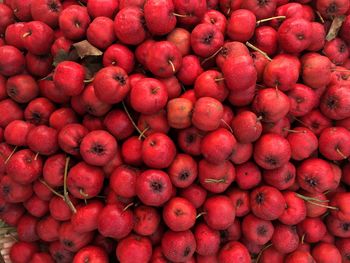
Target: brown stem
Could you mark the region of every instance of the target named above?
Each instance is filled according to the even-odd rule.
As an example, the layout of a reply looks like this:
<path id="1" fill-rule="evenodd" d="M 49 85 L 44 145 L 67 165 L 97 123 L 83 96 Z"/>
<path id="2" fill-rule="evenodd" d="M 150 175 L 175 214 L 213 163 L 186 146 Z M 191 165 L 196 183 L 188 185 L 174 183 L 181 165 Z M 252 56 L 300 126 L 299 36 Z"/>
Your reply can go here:
<path id="1" fill-rule="evenodd" d="M 322 16 L 319 12 L 320 11 L 316 11 L 316 13 L 319 18 L 322 24 L 323 23 L 324 25 L 325 22 Z"/>
<path id="2" fill-rule="evenodd" d="M 305 232 L 301 238 L 301 244 L 304 244 L 304 240 L 305 240 L 306 233 Z"/>
<path id="3" fill-rule="evenodd" d="M 174 16 L 184 18 L 191 17 L 191 15 L 186 15 L 175 13 L 173 11 L 173 14 Z"/>
<path id="4" fill-rule="evenodd" d="M 168 63 L 171 65 L 173 73 L 177 72 L 176 71 L 176 70 L 175 66 L 171 60 L 168 60 Z"/>
<path id="5" fill-rule="evenodd" d="M 272 17 L 264 19 L 259 20 L 256 22 L 256 26 L 259 26 L 261 23 L 269 21 L 276 19 L 284 19 L 287 17 L 285 16 L 274 16 L 276 17 Z"/>
<path id="6" fill-rule="evenodd" d="M 48 75 L 44 77 L 39 79 L 39 81 L 45 80 L 49 80 L 48 79 L 52 80 L 52 73 L 49 73 Z"/>
<path id="7" fill-rule="evenodd" d="M 335 210 L 339 210 L 339 208 L 337 207 L 329 206 L 317 203 L 313 201 L 308 201 L 308 202 L 317 206 L 323 207 L 329 209 Z"/>
<path id="8" fill-rule="evenodd" d="M 256 83 L 256 86 L 262 88 L 266 88 L 266 86 L 261 84 Z"/>
<path id="9" fill-rule="evenodd" d="M 337 37 L 339 31 L 342 25 L 346 18 L 346 16 L 344 15 L 337 15 L 339 16 L 335 16 L 329 29 L 325 39 L 328 41 L 330 41 Z"/>
<path id="10" fill-rule="evenodd" d="M 311 130 L 313 130 L 313 128 L 308 125 L 304 122 L 297 118 L 293 116 L 292 116 L 294 120 L 296 120 L 298 122 Z"/>
<path id="11" fill-rule="evenodd" d="M 83 189 L 80 189 L 79 192 L 83 197 L 85 199 L 89 198 L 89 195 L 85 193 Z"/>
<path id="12" fill-rule="evenodd" d="M 329 200 L 322 200 L 315 198 L 305 196 L 298 193 L 296 193 L 296 196 L 302 199 L 303 200 L 320 207 L 323 207 L 329 209 L 336 210 L 340 210 L 337 207 L 325 205 L 318 203 L 316 202 L 326 202 Z"/>
<path id="13" fill-rule="evenodd" d="M 278 88 L 278 84 L 276 83 L 275 87 L 276 95 L 277 99 L 279 96 L 279 92 L 278 94 L 279 89 Z"/>
<path id="14" fill-rule="evenodd" d="M 330 70 L 333 72 L 335 71 L 338 72 L 345 72 L 350 73 L 350 70 L 342 70 L 334 68 Z"/>
<path id="15" fill-rule="evenodd" d="M 344 155 L 341 150 L 340 150 L 337 146 L 336 151 L 343 159 L 347 159 L 347 156 Z"/>
<path id="16" fill-rule="evenodd" d="M 267 54 L 267 53 L 258 48 L 249 42 L 247 41 L 245 44 L 252 49 L 260 53 L 267 59 L 270 61 L 272 61 L 272 60 Z"/>
<path id="17" fill-rule="evenodd" d="M 230 125 L 223 119 L 220 120 L 224 123 L 224 125 L 231 131 L 229 132 L 233 133 L 233 131 Z"/>
<path id="18" fill-rule="evenodd" d="M 139 136 L 138 139 L 140 140 L 143 138 L 141 137 L 145 137 L 145 134 L 150 128 L 148 125 L 142 132 Z"/>
<path id="19" fill-rule="evenodd" d="M 90 78 L 92 79 L 88 79 L 84 80 L 84 83 L 90 83 L 94 81 L 94 78 Z"/>
<path id="20" fill-rule="evenodd" d="M 292 130 L 287 128 L 283 128 L 284 131 L 287 131 L 291 133 L 306 133 L 306 131 L 305 130 L 301 131 Z"/>
<path id="21" fill-rule="evenodd" d="M 83 2 L 79 1 L 78 0 L 79 5 L 84 6 L 85 6 Z"/>
<path id="22" fill-rule="evenodd" d="M 13 150 L 10 154 L 6 159 L 4 163 L 7 164 L 8 162 L 16 151 L 18 147 L 19 146 L 15 146 Z"/>
<path id="23" fill-rule="evenodd" d="M 63 200 L 64 198 L 64 196 L 63 195 L 59 193 L 45 182 L 44 180 L 40 179 L 38 180 L 44 185 L 54 194 L 62 198 Z"/>
<path id="24" fill-rule="evenodd" d="M 328 190 L 326 191 L 322 194 L 326 195 L 330 193 L 331 191 L 332 193 L 332 190 Z"/>
<path id="25" fill-rule="evenodd" d="M 257 257 L 255 262 L 258 263 L 261 257 L 263 252 L 267 249 L 272 246 L 272 243 L 271 243 L 269 244 L 268 244 L 261 249 Z"/>
<path id="26" fill-rule="evenodd" d="M 69 207 L 73 213 L 75 213 L 77 212 L 76 209 L 70 199 L 68 194 L 67 185 L 67 180 L 68 170 L 70 158 L 69 155 L 66 159 L 64 173 L 64 199 L 66 203 Z"/>
<path id="27" fill-rule="evenodd" d="M 223 178 L 219 179 L 214 179 L 208 178 L 210 179 L 205 179 L 205 183 L 225 183 L 226 181 L 227 180 Z"/>
<path id="28" fill-rule="evenodd" d="M 8 236 L 14 240 L 14 241 L 18 242 L 19 241 L 16 236 L 13 235 L 13 233 L 8 233 Z"/>
<path id="29" fill-rule="evenodd" d="M 129 119 L 134 127 L 138 132 L 142 138 L 146 138 L 145 135 L 143 135 L 141 130 L 138 127 L 132 118 L 123 100 L 122 103 L 124 110 L 126 113 Z"/>
<path id="30" fill-rule="evenodd" d="M 316 198 L 307 196 L 297 193 L 296 194 L 297 196 L 302 199 L 306 201 L 310 200 L 313 201 L 323 203 L 323 202 L 326 203 L 330 201 L 328 200 L 323 200 Z"/>
<path id="31" fill-rule="evenodd" d="M 1 230 L 5 230 L 6 232 L 7 235 L 9 233 L 7 232 L 11 232 L 16 231 L 16 228 L 14 227 L 9 227 L 5 226 L 7 227 L 0 227 Z"/>
<path id="32" fill-rule="evenodd" d="M 324 220 L 330 213 L 328 210 L 326 213 L 321 216 L 321 220 Z"/>
<path id="33" fill-rule="evenodd" d="M 27 32 L 23 34 L 22 37 L 25 38 L 31 35 L 31 32 Z"/>
<path id="34" fill-rule="evenodd" d="M 225 78 L 215 78 L 214 80 L 215 82 L 219 82 L 225 80 Z"/>
<path id="35" fill-rule="evenodd" d="M 223 48 L 224 47 L 220 47 L 215 53 L 208 57 L 204 59 L 201 63 L 201 65 L 203 65 L 208 61 L 216 56 Z"/>
<path id="36" fill-rule="evenodd" d="M 135 204 L 132 202 L 130 203 L 124 207 L 123 211 L 125 211 L 129 208 Z"/>
<path id="37" fill-rule="evenodd" d="M 200 213 L 196 216 L 196 220 L 197 219 L 203 215 L 208 214 L 206 212 L 202 212 Z"/>
<path id="38" fill-rule="evenodd" d="M 34 158 L 35 162 L 37 160 L 40 153 L 38 152 L 37 152 Z"/>

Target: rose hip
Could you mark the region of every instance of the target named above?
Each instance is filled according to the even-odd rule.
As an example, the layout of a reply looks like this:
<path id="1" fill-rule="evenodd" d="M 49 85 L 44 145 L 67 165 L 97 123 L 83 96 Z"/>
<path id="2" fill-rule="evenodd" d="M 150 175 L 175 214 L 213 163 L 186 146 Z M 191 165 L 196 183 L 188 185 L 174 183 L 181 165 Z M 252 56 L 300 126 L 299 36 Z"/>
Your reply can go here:
<path id="1" fill-rule="evenodd" d="M 81 140 L 80 147 L 80 153 L 82 157 L 87 163 L 91 165 L 102 166 L 106 165 L 113 157 L 116 153 L 118 145 L 116 139 L 109 133 L 103 130 L 96 130 L 89 133 Z"/>

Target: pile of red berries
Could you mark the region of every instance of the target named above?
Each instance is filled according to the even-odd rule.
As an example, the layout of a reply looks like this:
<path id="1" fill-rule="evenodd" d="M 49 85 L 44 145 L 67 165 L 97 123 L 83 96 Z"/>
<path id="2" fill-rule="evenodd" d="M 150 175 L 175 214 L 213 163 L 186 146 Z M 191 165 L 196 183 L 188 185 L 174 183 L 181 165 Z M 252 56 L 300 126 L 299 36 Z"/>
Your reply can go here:
<path id="1" fill-rule="evenodd" d="M 0 5 L 0 219 L 18 232 L 18 240 L 9 251 L 12 263 L 104 263 L 108 262 L 141 263 L 184 262 L 188 263 L 305 262 L 335 263 L 350 262 L 350 81 L 350 0 L 79 0 L 5 0 Z"/>

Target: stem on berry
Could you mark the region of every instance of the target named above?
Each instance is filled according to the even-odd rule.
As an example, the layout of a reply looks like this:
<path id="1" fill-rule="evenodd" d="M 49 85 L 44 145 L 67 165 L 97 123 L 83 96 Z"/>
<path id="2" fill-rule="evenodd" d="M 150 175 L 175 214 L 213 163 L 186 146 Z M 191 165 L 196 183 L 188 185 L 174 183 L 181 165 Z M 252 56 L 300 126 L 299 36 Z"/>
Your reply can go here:
<path id="1" fill-rule="evenodd" d="M 175 13 L 173 11 L 173 14 L 174 16 L 184 18 L 191 17 L 191 15 L 186 15 Z"/>
<path id="2" fill-rule="evenodd" d="M 135 204 L 132 202 L 130 203 L 124 207 L 123 211 L 125 211 L 129 208 Z"/>
<path id="3" fill-rule="evenodd" d="M 13 150 L 10 154 L 6 159 L 4 163 L 7 164 L 7 163 L 11 158 L 15 152 L 17 150 L 18 146 L 15 146 Z"/>
<path id="4" fill-rule="evenodd" d="M 215 53 L 208 57 L 204 59 L 201 63 L 201 65 L 205 64 L 205 63 L 216 56 L 223 48 L 224 47 L 220 47 Z"/>
<path id="5" fill-rule="evenodd" d="M 272 60 L 267 54 L 267 53 L 258 48 L 249 42 L 247 41 L 245 44 L 250 48 L 262 54 L 267 60 L 272 61 Z"/>
<path id="6" fill-rule="evenodd" d="M 272 243 L 265 245 L 260 251 L 257 257 L 255 262 L 258 263 L 260 259 L 263 252 L 267 249 L 272 246 Z"/>
<path id="7" fill-rule="evenodd" d="M 306 131 L 305 130 L 301 131 L 292 130 L 287 128 L 283 128 L 283 130 L 291 133 L 306 133 Z"/>
<path id="8" fill-rule="evenodd" d="M 73 213 L 76 213 L 77 211 L 70 199 L 69 196 L 67 188 L 67 180 L 68 170 L 70 158 L 69 155 L 66 159 L 64 173 L 64 200 L 69 207 Z"/>
<path id="9" fill-rule="evenodd" d="M 347 156 L 344 155 L 341 150 L 340 150 L 337 146 L 336 151 L 343 159 L 347 159 Z"/>
<path id="10" fill-rule="evenodd" d="M 262 23 L 276 19 L 284 19 L 287 17 L 285 16 L 274 16 L 276 17 L 272 17 L 264 19 L 259 20 L 256 22 L 256 26 L 258 26 Z"/>
<path id="11" fill-rule="evenodd" d="M 320 204 L 320 203 L 325 202 L 328 202 L 328 200 L 321 200 L 316 198 L 310 197 L 305 196 L 298 193 L 296 193 L 296 196 L 314 205 L 322 207 L 329 209 L 335 210 L 339 210 L 339 208 L 333 206 L 323 205 L 325 204 Z M 319 204 L 318 202 L 319 202 L 320 202 Z"/>
<path id="12" fill-rule="evenodd" d="M 207 214 L 205 213 L 207 212 L 203 212 L 199 213 L 196 217 L 196 219 L 197 219 L 203 215 Z"/>
<path id="13" fill-rule="evenodd" d="M 176 70 L 175 66 L 171 60 L 168 60 L 168 63 L 171 65 L 173 73 L 177 72 L 176 71 Z"/>
<path id="14" fill-rule="evenodd" d="M 62 198 L 63 200 L 64 198 L 64 196 L 63 195 L 59 193 L 45 182 L 44 180 L 40 179 L 39 180 L 40 182 L 48 188 L 51 192 L 57 196 Z"/>
<path id="15" fill-rule="evenodd" d="M 226 181 L 227 180 L 223 178 L 219 179 L 214 179 L 208 178 L 210 179 L 205 179 L 205 183 L 225 183 Z"/>
<path id="16" fill-rule="evenodd" d="M 223 119 L 220 120 L 224 123 L 224 125 L 231 131 L 229 132 L 233 133 L 233 131 L 230 125 Z"/>
<path id="17" fill-rule="evenodd" d="M 146 138 L 146 137 L 143 133 L 138 127 L 132 118 L 123 100 L 122 103 L 124 110 L 126 113 L 129 119 L 134 127 L 138 132 L 142 138 Z"/>

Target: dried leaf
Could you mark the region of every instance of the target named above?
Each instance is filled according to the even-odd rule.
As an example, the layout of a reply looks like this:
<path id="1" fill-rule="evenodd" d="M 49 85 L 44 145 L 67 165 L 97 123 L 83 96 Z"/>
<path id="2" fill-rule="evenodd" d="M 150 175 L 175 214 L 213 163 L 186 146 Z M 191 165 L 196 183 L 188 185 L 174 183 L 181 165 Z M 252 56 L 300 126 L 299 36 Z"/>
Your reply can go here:
<path id="1" fill-rule="evenodd" d="M 86 40 L 84 40 L 77 43 L 73 44 L 74 48 L 76 49 L 77 53 L 81 59 L 86 57 L 89 56 L 99 56 L 103 55 L 103 52 L 92 45 Z"/>
<path id="2" fill-rule="evenodd" d="M 57 53 L 55 57 L 54 56 L 53 65 L 54 66 L 56 67 L 59 63 L 68 59 L 69 55 L 69 53 L 62 49 L 60 49 Z"/>
<path id="3" fill-rule="evenodd" d="M 102 59 L 101 57 L 94 56 L 90 56 L 83 59 L 82 64 L 85 68 L 85 72 L 86 72 L 85 76 L 85 80 L 90 81 L 88 80 L 92 80 L 97 72 L 102 68 L 103 68 Z"/>
<path id="4" fill-rule="evenodd" d="M 57 53 L 55 57 L 54 56 L 53 65 L 55 68 L 60 62 L 67 61 L 78 61 L 79 58 L 77 54 L 77 51 L 75 50 L 74 49 L 68 52 L 62 49 L 60 49 Z"/>
<path id="5" fill-rule="evenodd" d="M 333 20 L 330 28 L 327 34 L 326 39 L 328 41 L 330 41 L 337 37 L 337 35 L 342 25 L 346 18 L 345 14 L 340 16 L 336 16 Z"/>

